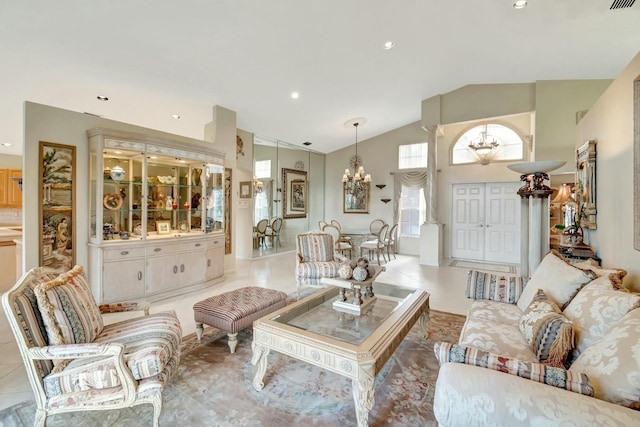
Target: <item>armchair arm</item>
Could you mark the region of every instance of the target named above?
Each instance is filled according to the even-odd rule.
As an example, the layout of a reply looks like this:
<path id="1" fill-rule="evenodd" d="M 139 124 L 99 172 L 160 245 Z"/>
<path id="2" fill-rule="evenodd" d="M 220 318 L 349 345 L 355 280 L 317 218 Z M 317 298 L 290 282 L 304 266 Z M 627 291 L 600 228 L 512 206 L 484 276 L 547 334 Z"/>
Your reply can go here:
<path id="1" fill-rule="evenodd" d="M 123 403 L 129 406 L 134 402 L 136 396 L 137 382 L 125 362 L 124 357 L 125 345 L 120 343 L 86 343 L 82 344 L 77 344 L 59 345 L 40 347 L 32 347 L 27 350 L 27 357 L 33 360 L 44 359 L 48 360 L 63 359 L 77 359 L 103 356 L 114 359 L 114 368 L 120 380 L 125 402 Z"/>
<path id="2" fill-rule="evenodd" d="M 150 304 L 146 301 L 129 301 L 131 302 L 113 303 L 101 304 L 99 307 L 101 314 L 124 312 L 137 311 L 144 311 L 145 316 L 149 315 Z"/>

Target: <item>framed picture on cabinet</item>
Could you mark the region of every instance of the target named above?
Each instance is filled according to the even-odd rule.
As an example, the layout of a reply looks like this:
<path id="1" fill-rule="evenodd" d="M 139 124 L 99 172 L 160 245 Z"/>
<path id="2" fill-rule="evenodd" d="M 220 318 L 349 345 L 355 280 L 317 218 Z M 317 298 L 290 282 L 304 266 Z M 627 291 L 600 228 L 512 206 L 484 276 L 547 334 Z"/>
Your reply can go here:
<path id="1" fill-rule="evenodd" d="M 159 235 L 162 234 L 170 234 L 171 230 L 171 222 L 168 220 L 157 220 L 156 223 L 156 230 Z"/>
<path id="2" fill-rule="evenodd" d="M 39 257 L 41 266 L 47 266 L 62 272 L 71 269 L 75 263 L 75 221 L 73 216 L 75 199 L 75 146 L 39 141 L 39 193 L 40 207 L 39 211 L 40 235 L 40 244 Z"/>

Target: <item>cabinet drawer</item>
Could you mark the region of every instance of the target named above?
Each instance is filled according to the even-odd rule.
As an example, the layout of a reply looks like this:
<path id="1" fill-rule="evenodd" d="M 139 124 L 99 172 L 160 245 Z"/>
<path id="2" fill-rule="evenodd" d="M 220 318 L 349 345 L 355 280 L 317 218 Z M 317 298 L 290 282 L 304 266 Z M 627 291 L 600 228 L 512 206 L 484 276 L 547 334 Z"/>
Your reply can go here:
<path id="1" fill-rule="evenodd" d="M 145 253 L 145 249 L 143 247 L 139 247 L 129 248 L 124 247 L 120 248 L 116 248 L 104 250 L 104 260 L 107 261 L 122 259 L 126 259 L 140 257 L 144 257 Z"/>
<path id="2" fill-rule="evenodd" d="M 207 241 L 207 248 L 214 248 L 223 247 L 225 243 L 225 237 L 224 235 L 220 235 L 209 239 Z"/>
<path id="3" fill-rule="evenodd" d="M 192 251 L 197 250 L 202 250 L 206 249 L 207 242 L 204 240 L 194 240 L 196 241 L 181 243 L 180 246 L 180 252 Z"/>
<path id="4" fill-rule="evenodd" d="M 163 245 L 157 244 L 146 247 L 146 256 L 157 256 L 177 253 L 181 251 L 181 244 L 177 243 L 169 245 Z"/>

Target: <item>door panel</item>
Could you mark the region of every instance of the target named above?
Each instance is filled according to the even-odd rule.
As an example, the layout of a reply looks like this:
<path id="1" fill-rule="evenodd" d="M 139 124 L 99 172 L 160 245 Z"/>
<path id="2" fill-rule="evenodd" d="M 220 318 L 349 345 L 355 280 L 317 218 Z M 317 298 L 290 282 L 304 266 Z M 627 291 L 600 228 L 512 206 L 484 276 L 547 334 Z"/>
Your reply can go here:
<path id="1" fill-rule="evenodd" d="M 456 242 L 452 249 L 452 256 L 457 258 L 474 259 L 482 259 L 484 248 L 484 218 L 485 188 L 484 184 L 454 184 L 453 189 L 453 203 L 454 209 L 452 231 Z"/>
<path id="2" fill-rule="evenodd" d="M 520 251 L 520 202 L 517 193 L 520 182 L 502 183 L 454 184 L 452 191 L 453 220 L 452 229 L 452 257 L 488 261 L 511 263 L 519 263 Z"/>

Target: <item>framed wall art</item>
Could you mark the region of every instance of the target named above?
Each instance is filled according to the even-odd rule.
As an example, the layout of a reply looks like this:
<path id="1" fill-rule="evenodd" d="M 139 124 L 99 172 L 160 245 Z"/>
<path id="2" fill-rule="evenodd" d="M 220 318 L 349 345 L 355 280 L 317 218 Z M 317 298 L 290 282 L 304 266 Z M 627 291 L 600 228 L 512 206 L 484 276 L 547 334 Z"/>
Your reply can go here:
<path id="1" fill-rule="evenodd" d="M 282 168 L 283 178 L 283 218 L 306 218 L 308 206 L 308 191 L 307 172 L 299 170 Z"/>
<path id="2" fill-rule="evenodd" d="M 250 199 L 252 196 L 252 182 L 250 181 L 243 181 L 239 183 L 239 198 L 244 199 Z"/>
<path id="3" fill-rule="evenodd" d="M 369 207 L 370 191 L 369 186 L 358 186 L 348 185 L 349 183 L 343 183 L 343 213 L 352 213 L 365 214 L 369 213 Z"/>
<path id="4" fill-rule="evenodd" d="M 39 212 L 40 234 L 40 265 L 50 267 L 62 272 L 71 269 L 75 263 L 75 222 L 73 214 L 75 206 L 75 147 L 61 144 L 39 141 L 39 192 L 40 208 Z"/>

